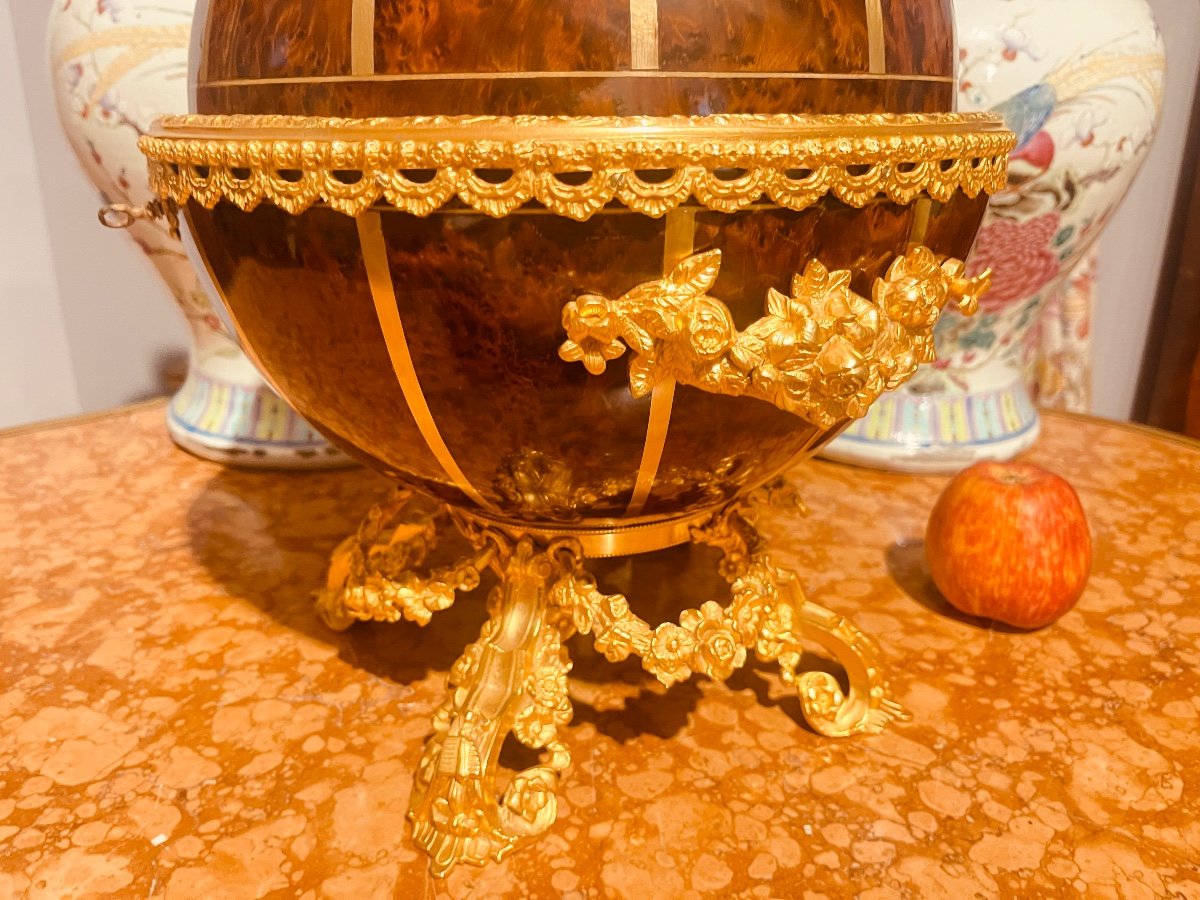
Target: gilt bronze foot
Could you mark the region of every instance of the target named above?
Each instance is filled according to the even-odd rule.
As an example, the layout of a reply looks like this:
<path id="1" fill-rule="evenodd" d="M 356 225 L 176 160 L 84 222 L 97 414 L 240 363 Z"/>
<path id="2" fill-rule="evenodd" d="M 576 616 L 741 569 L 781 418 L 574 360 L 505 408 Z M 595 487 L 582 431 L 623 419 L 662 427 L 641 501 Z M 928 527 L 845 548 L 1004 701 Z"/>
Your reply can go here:
<path id="1" fill-rule="evenodd" d="M 572 757 L 560 734 L 573 715 L 566 684 L 571 665 L 564 642 L 576 632 L 591 635 L 598 650 L 613 663 L 634 656 L 667 687 L 698 674 L 722 681 L 744 666 L 752 650 L 761 661 L 778 663 L 784 684 L 796 688 L 806 720 L 818 733 L 834 738 L 881 731 L 891 722 L 908 718 L 882 676 L 878 647 L 846 619 L 807 601 L 793 572 L 773 565 L 741 506 L 734 504 L 691 530 L 691 540 L 722 550 L 721 573 L 730 585 L 731 601 L 727 607 L 710 600 L 681 614 L 678 622 L 652 626 L 634 614 L 624 595 L 603 593 L 589 572 L 583 546 L 575 538 L 535 539 L 449 509 L 417 508 L 405 492 L 371 512 L 357 536 L 338 548 L 318 608 L 331 627 L 342 628 L 357 620 L 429 622 L 433 612 L 449 607 L 457 594 L 478 588 L 483 570 L 490 568 L 500 580 L 488 599 L 489 618 L 478 641 L 469 646 L 449 674 L 450 695 L 438 712 L 416 776 L 410 811 L 415 841 L 430 855 L 432 874 L 441 877 L 459 863 L 481 865 L 500 858 L 547 831 L 558 813 L 555 790 Z M 456 564 L 421 577 L 415 571 L 435 545 L 439 524 L 451 521 L 468 540 L 473 551 Z M 500 751 L 509 734 L 528 748 L 543 751 L 538 764 L 515 775 L 503 789 L 496 784 Z M 823 647 L 845 668 L 848 690 L 826 672 L 798 672 L 806 638 Z"/>

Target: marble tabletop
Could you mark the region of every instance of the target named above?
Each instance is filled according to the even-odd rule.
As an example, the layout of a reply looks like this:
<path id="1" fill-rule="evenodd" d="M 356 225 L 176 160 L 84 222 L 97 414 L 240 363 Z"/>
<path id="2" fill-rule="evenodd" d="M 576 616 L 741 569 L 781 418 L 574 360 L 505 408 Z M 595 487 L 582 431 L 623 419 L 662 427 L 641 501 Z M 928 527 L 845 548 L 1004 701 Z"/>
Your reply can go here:
<path id="1" fill-rule="evenodd" d="M 1200 447 L 1162 434 L 1051 413 L 1032 459 L 1064 474 L 1080 491 L 1097 540 L 1095 574 L 1079 607 L 1050 629 L 1020 634 L 956 615 L 935 595 L 922 568 L 922 526 L 944 479 L 880 474 L 815 461 L 791 473 L 812 514 L 772 511 L 763 517 L 776 561 L 797 568 L 812 600 L 849 615 L 880 642 L 893 686 L 914 717 L 879 736 L 831 742 L 803 727 L 798 702 L 766 667 L 752 666 L 723 685 L 697 679 L 666 692 L 633 662 L 612 667 L 577 639 L 572 645 L 574 721 L 565 734 L 575 760 L 561 790 L 559 822 L 537 844 L 485 869 L 459 868 L 441 883 L 430 878 L 405 821 L 412 776 L 450 665 L 484 620 L 482 603 L 468 597 L 428 625 L 360 626 L 341 636 L 324 629 L 311 604 L 330 552 L 389 486 L 365 470 L 303 475 L 239 472 L 188 457 L 167 439 L 160 404 L 0 436 L 0 896 L 209 898 L 542 897 L 975 897 L 979 896 L 1200 897 Z"/>

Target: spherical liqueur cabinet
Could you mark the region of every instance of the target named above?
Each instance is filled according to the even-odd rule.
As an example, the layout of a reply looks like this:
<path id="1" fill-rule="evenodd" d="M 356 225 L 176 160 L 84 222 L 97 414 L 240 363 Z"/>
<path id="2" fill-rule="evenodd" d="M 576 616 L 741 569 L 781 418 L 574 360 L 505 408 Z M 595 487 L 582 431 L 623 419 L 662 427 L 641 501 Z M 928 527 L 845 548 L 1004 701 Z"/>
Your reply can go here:
<path id="1" fill-rule="evenodd" d="M 419 623 L 494 576 L 483 633 L 456 665 L 415 780 L 410 819 L 435 872 L 500 858 L 554 823 L 556 783 L 569 766 L 566 638 L 583 633 L 613 662 L 634 656 L 667 686 L 699 674 L 723 680 L 752 654 L 777 663 L 817 732 L 838 737 L 879 730 L 903 712 L 891 697 L 873 643 L 847 621 L 806 601 L 793 574 L 773 564 L 751 523 L 751 502 L 788 467 L 815 451 L 933 357 L 932 332 L 944 307 L 973 310 L 989 278 L 967 278 L 963 266 L 991 194 L 1004 186 L 1013 136 L 993 117 L 953 115 L 955 50 L 950 0 L 493 0 L 211 0 L 198 11 L 194 41 L 194 115 L 163 120 L 142 143 L 166 215 L 183 215 L 246 346 L 283 396 L 338 445 L 401 484 L 336 553 L 320 609 L 335 628 L 368 619 Z M 730 594 L 654 626 L 593 576 L 599 559 L 657 552 L 688 542 L 716 546 Z M 845 666 L 846 681 L 799 669 L 802 640 L 818 642 Z M 542 753 L 536 765 L 498 779 L 499 748 L 509 735 Z M 463 558 L 433 565 L 438 535 L 465 537 Z"/>

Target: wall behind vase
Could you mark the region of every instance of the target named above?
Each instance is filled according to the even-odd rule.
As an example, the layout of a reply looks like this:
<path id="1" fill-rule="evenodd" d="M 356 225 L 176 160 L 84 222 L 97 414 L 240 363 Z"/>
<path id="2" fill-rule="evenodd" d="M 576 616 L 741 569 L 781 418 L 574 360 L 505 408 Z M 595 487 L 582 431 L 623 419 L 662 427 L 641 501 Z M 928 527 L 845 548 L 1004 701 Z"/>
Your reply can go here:
<path id="1" fill-rule="evenodd" d="M 1155 144 L 1128 197 L 1099 243 L 1100 260 L 1094 329 L 1094 407 L 1096 414 L 1126 420 L 1132 413 L 1137 384 L 1158 288 L 1162 257 L 1165 252 L 1196 89 L 1200 50 L 1200 2 L 1196 0 L 1149 0 L 1165 38 L 1168 68 L 1162 125 Z"/>
<path id="2" fill-rule="evenodd" d="M 34 213 L 5 223 L 0 248 L 6 266 L 23 264 L 24 251 L 15 248 L 9 239 L 15 230 L 27 246 L 34 244 L 54 264 L 51 272 L 42 275 L 31 265 L 25 279 L 37 280 L 38 315 L 45 319 L 56 302 L 69 358 L 65 366 L 52 353 L 36 352 L 37 365 L 26 372 L 22 404 L 7 403 L 7 393 L 0 393 L 0 427 L 71 413 L 109 408 L 163 392 L 164 369 L 175 369 L 189 342 L 181 318 L 151 266 L 127 235 L 102 229 L 95 218 L 101 201 L 80 169 L 61 131 L 53 99 L 45 35 L 50 6 L 67 0 L 0 0 L 0 32 L 9 31 L 15 38 L 15 51 L 0 49 L 5 66 L 20 64 L 20 79 L 6 79 L 0 110 L 5 142 L 15 139 L 11 132 L 27 131 L 33 143 L 25 149 L 33 164 L 15 171 L 8 151 L 0 160 L 6 174 L 22 181 L 18 189 L 29 194 Z M 16 339 L 31 334 L 29 317 L 13 322 L 13 301 L 6 293 L 0 295 L 0 315 Z M 71 379 L 74 403 L 63 403 L 56 387 L 64 378 Z M 37 219 L 44 215 L 45 227 L 41 236 L 34 233 Z M 0 363 L 0 376 L 7 375 L 5 363 Z"/>
<path id="3" fill-rule="evenodd" d="M 94 219 L 98 202 L 91 186 L 79 170 L 57 124 L 43 33 L 51 4 L 68 0 L 0 0 L 0 40 L 15 41 L 16 51 L 0 42 L 5 91 L 0 97 L 0 164 L 21 182 L 15 188 L 27 213 L 0 221 L 0 314 L 6 326 L 0 341 L 0 427 L 80 411 L 104 409 L 162 391 L 163 363 L 187 347 L 183 323 L 148 262 L 124 235 L 102 231 Z M 1150 0 L 1168 41 L 1169 67 L 1164 124 L 1152 156 L 1101 243 L 1102 264 L 1095 332 L 1097 364 L 1096 412 L 1121 419 L 1130 415 L 1176 189 L 1200 54 L 1200 4 L 1195 0 Z M 19 62 L 21 79 L 6 75 Z"/>
<path id="4" fill-rule="evenodd" d="M 0 426 L 76 412 L 80 406 L 64 317 L 59 299 L 45 211 L 36 176 L 37 167 L 16 52 L 17 41 L 9 17 L 0 14 L 0 83 L 8 86 L 0 96 L 0 157 L 0 170 L 6 174 L 6 214 L 0 217 L 0 320 L 6 324 L 0 330 Z"/>

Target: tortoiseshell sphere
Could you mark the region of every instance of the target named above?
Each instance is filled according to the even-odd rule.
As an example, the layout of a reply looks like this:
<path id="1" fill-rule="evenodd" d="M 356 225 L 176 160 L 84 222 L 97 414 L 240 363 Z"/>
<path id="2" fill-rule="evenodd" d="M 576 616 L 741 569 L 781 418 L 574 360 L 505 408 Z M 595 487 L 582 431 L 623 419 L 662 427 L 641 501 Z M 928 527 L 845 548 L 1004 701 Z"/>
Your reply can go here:
<path id="1" fill-rule="evenodd" d="M 424 219 L 376 204 L 386 272 L 365 261 L 362 222 L 320 205 L 296 216 L 266 203 L 246 214 L 224 200 L 211 211 L 192 201 L 188 222 L 246 343 L 284 396 L 332 440 L 379 470 L 453 504 L 532 524 L 604 527 L 665 520 L 717 509 L 814 450 L 834 435 L 760 400 L 716 395 L 682 385 L 677 389 L 652 489 L 645 504 L 631 503 L 649 451 L 651 400 L 632 397 L 626 356 L 597 377 L 559 358 L 564 304 L 587 292 L 614 298 L 664 275 L 668 223 L 612 203 L 585 222 L 562 218 L 532 203 L 496 219 L 454 201 Z M 787 113 L 945 113 L 952 109 L 955 56 L 951 0 L 262 0 L 211 0 L 198 23 L 197 113 L 366 117 L 429 115 L 643 116 Z M 942 257 L 966 258 L 988 199 L 958 193 L 947 201 L 901 204 L 880 196 L 858 209 L 828 197 L 801 211 L 784 210 L 766 199 L 734 214 L 693 207 L 692 251 L 722 250 L 721 274 L 711 294 L 728 304 L 740 329 L 762 316 L 769 289 L 786 290 L 811 259 L 853 272 L 855 289 L 866 297 L 895 257 L 919 241 Z M 442 450 L 432 446 L 429 418 L 411 409 L 396 372 L 396 330 L 383 323 L 398 308 L 403 337 Z"/>
<path id="2" fill-rule="evenodd" d="M 296 114 L 347 117 L 423 115 L 706 115 L 720 113 L 845 113 L 950 111 L 954 102 L 955 53 L 952 0 L 418 0 L 209 0 L 207 17 L 200 22 L 198 113 Z"/>

